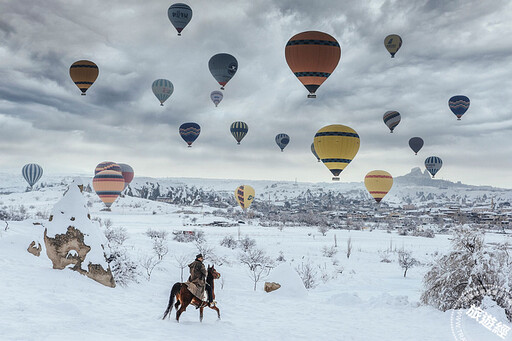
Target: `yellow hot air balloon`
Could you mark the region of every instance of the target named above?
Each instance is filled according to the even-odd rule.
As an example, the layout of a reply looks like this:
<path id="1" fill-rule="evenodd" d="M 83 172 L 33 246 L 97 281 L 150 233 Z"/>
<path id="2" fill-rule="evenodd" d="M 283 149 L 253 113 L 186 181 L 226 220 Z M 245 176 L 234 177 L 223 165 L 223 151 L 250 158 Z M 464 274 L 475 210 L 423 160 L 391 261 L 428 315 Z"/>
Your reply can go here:
<path id="1" fill-rule="evenodd" d="M 235 191 L 235 198 L 243 210 L 246 210 L 251 204 L 255 197 L 255 190 L 251 186 L 245 185 L 240 185 Z"/>
<path id="2" fill-rule="evenodd" d="M 391 188 L 393 184 L 393 180 L 392 176 L 388 172 L 381 170 L 375 170 L 368 173 L 365 177 L 364 182 L 366 187 L 368 191 L 376 201 L 378 204 L 382 200 L 384 196 L 388 193 Z"/>
<path id="3" fill-rule="evenodd" d="M 347 126 L 337 124 L 326 126 L 318 130 L 314 138 L 314 147 L 320 159 L 331 172 L 334 175 L 333 180 L 339 180 L 339 175 L 342 171 L 353 159 L 359 150 L 360 140 L 359 136 L 355 130 Z"/>

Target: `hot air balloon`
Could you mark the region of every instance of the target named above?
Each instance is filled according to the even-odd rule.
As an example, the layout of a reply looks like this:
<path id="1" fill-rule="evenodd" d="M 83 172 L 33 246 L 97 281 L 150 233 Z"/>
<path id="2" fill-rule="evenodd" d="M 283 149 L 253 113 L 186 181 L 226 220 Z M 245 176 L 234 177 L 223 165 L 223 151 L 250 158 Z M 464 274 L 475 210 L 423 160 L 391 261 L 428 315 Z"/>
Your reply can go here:
<path id="1" fill-rule="evenodd" d="M 409 140 L 409 146 L 415 153 L 416 156 L 417 154 L 422 147 L 423 147 L 424 143 L 423 139 L 420 137 L 414 137 Z"/>
<path id="2" fill-rule="evenodd" d="M 110 210 L 110 207 L 124 189 L 125 183 L 124 179 L 121 173 L 116 171 L 110 170 L 106 170 L 98 173 L 94 176 L 93 181 L 93 187 L 96 193 L 104 203 L 108 210 Z"/>
<path id="3" fill-rule="evenodd" d="M 37 181 L 41 178 L 43 174 L 43 170 L 42 167 L 37 164 L 36 164 L 30 163 L 32 164 L 26 164 L 22 169 L 22 174 L 24 178 L 27 182 L 29 185 L 31 189 Z"/>
<path id="4" fill-rule="evenodd" d="M 223 98 L 223 93 L 220 91 L 216 90 L 211 92 L 210 97 L 213 102 L 215 104 L 216 108 L 220 102 L 221 102 Z"/>
<path id="5" fill-rule="evenodd" d="M 181 36 L 181 31 L 185 28 L 192 18 L 192 9 L 187 5 L 183 3 L 177 3 L 170 6 L 168 10 L 168 17 L 172 24 L 178 32 L 178 36 Z"/>
<path id="6" fill-rule="evenodd" d="M 132 167 L 126 164 L 120 163 L 118 163 L 121 169 L 122 175 L 124 179 L 125 184 L 124 186 L 124 190 L 130 184 L 134 177 L 134 171 Z"/>
<path id="7" fill-rule="evenodd" d="M 242 209 L 245 210 L 250 206 L 255 197 L 255 190 L 251 186 L 245 185 L 243 185 L 238 187 L 235 191 L 235 198 Z"/>
<path id="8" fill-rule="evenodd" d="M 70 68 L 70 74 L 71 78 L 78 88 L 82 91 L 82 95 L 86 95 L 86 92 L 92 85 L 97 78 L 99 73 L 99 68 L 94 62 L 86 60 L 81 60 L 72 64 Z"/>
<path id="9" fill-rule="evenodd" d="M 232 134 L 238 143 L 236 144 L 240 144 L 241 140 L 245 137 L 248 131 L 248 126 L 245 122 L 237 121 L 238 122 L 233 122 L 230 127 L 231 134 Z"/>
<path id="10" fill-rule="evenodd" d="M 318 162 L 320 162 L 321 161 L 317 153 L 316 152 L 314 145 L 314 143 L 312 143 L 311 146 L 311 151 L 315 157 L 316 157 Z"/>
<path id="11" fill-rule="evenodd" d="M 316 134 L 314 138 L 314 147 L 321 160 L 334 176 L 332 180 L 339 181 L 339 175 L 348 164 L 350 163 L 357 153 L 359 148 L 360 142 L 359 135 L 350 127 L 336 124 L 323 127 Z"/>
<path id="12" fill-rule="evenodd" d="M 316 98 L 315 93 L 320 86 L 332 73 L 335 69 L 341 57 L 341 51 L 340 46 L 336 39 L 330 35 L 322 32 L 314 31 L 307 31 L 294 35 L 287 43 L 285 49 L 285 58 L 291 70 L 309 92 L 308 98 Z"/>
<path id="13" fill-rule="evenodd" d="M 439 157 L 433 156 L 426 158 L 425 162 L 425 166 L 426 168 L 432 176 L 432 178 L 434 178 L 437 172 L 441 169 L 442 165 L 442 161 Z"/>
<path id="14" fill-rule="evenodd" d="M 383 120 L 386 125 L 390 130 L 390 133 L 393 133 L 394 128 L 399 124 L 401 120 L 401 116 L 399 112 L 395 111 L 387 111 L 383 116 Z"/>
<path id="15" fill-rule="evenodd" d="M 290 140 L 290 138 L 287 134 L 283 133 L 279 133 L 281 134 L 277 134 L 275 138 L 276 143 L 280 148 L 283 153 L 285 147 L 289 144 Z"/>
<path id="16" fill-rule="evenodd" d="M 191 147 L 192 143 L 197 139 L 199 135 L 201 130 L 199 125 L 197 123 L 189 122 L 181 125 L 179 129 L 179 132 L 184 141 L 188 144 L 188 147 Z"/>
<path id="17" fill-rule="evenodd" d="M 212 75 L 221 86 L 221 90 L 224 90 L 224 87 L 235 74 L 238 68 L 238 63 L 235 57 L 229 54 L 223 53 L 218 54 L 210 58 L 209 63 L 209 69 Z"/>
<path id="18" fill-rule="evenodd" d="M 396 53 L 400 48 L 402 44 L 402 39 L 399 35 L 393 34 L 392 35 L 388 35 L 384 40 L 384 44 L 386 48 L 391 55 L 392 59 Z"/>
<path id="19" fill-rule="evenodd" d="M 174 90 L 174 86 L 173 86 L 172 82 L 166 79 L 156 79 L 152 84 L 152 90 L 154 94 L 160 102 L 161 106 L 163 106 L 163 104 L 172 94 Z"/>
<path id="20" fill-rule="evenodd" d="M 370 194 L 376 201 L 378 204 L 382 200 L 384 196 L 388 193 L 391 188 L 393 184 L 393 179 L 391 175 L 387 172 L 382 170 L 375 170 L 368 173 L 365 177 L 364 182 L 367 189 Z"/>
<path id="21" fill-rule="evenodd" d="M 108 161 L 104 161 L 96 166 L 95 171 L 95 175 L 102 171 L 107 170 L 112 170 L 117 172 L 122 173 L 122 170 L 120 166 L 114 162 Z"/>
<path id="22" fill-rule="evenodd" d="M 458 96 L 454 96 L 449 99 L 449 107 L 454 114 L 456 115 L 458 120 L 461 120 L 462 115 L 467 111 L 470 105 L 470 101 L 468 97 L 461 95 L 456 95 Z"/>

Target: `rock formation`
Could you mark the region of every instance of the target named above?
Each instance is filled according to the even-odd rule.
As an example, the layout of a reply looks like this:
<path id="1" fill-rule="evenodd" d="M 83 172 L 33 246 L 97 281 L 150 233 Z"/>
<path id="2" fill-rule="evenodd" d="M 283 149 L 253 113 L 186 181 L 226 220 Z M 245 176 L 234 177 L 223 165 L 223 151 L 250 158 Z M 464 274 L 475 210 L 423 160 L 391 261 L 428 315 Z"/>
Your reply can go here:
<path id="1" fill-rule="evenodd" d="M 81 183 L 76 181 L 71 184 L 61 200 L 55 205 L 49 219 L 49 223 L 45 225 L 44 240 L 47 255 L 52 262 L 54 269 L 63 269 L 67 267 L 80 273 L 106 286 L 115 287 L 115 282 L 110 268 L 106 260 L 103 245 L 107 245 L 107 241 L 98 224 L 90 220 L 90 216 L 80 189 Z"/>
<path id="2" fill-rule="evenodd" d="M 280 288 L 282 286 L 278 283 L 274 282 L 265 282 L 264 289 L 267 292 L 271 292 L 276 290 Z"/>

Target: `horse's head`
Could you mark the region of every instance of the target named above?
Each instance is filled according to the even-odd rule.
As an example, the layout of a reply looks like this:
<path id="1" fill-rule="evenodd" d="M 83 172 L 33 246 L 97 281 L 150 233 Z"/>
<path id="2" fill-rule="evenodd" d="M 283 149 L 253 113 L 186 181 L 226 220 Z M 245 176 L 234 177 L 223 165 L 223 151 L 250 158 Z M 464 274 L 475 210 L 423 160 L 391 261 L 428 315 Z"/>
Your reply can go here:
<path id="1" fill-rule="evenodd" d="M 208 273 L 215 279 L 219 279 L 221 275 L 221 274 L 217 272 L 213 265 L 211 267 L 209 264 L 208 269 Z"/>

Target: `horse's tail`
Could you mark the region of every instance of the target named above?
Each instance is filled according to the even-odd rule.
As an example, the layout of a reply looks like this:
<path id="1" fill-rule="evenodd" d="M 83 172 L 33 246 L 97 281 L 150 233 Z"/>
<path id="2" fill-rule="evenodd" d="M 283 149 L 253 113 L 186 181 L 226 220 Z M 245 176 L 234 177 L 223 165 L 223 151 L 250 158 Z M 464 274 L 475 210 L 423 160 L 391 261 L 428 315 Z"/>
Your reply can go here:
<path id="1" fill-rule="evenodd" d="M 181 283 L 178 282 L 174 284 L 171 290 L 168 307 L 167 308 L 162 319 L 165 319 L 167 316 L 171 311 L 174 304 L 174 299 L 177 293 L 180 291 L 181 287 Z"/>

